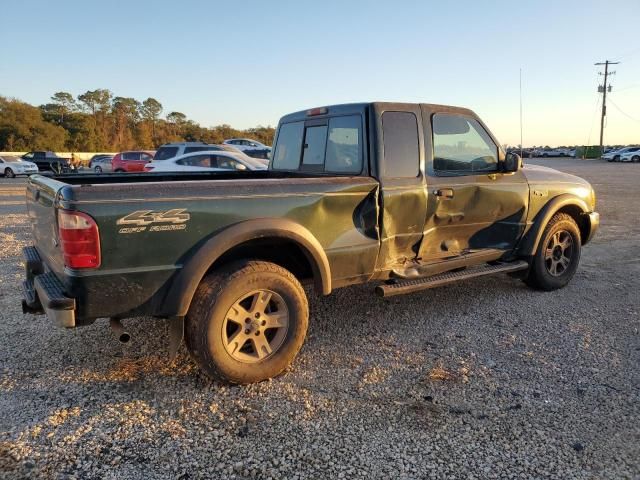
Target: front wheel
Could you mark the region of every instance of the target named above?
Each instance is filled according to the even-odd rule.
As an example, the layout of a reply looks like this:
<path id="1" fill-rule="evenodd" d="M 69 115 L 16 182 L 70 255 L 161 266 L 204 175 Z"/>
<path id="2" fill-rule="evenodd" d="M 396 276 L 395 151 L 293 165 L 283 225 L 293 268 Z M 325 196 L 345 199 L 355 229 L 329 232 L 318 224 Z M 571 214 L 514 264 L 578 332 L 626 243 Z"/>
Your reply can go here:
<path id="1" fill-rule="evenodd" d="M 566 286 L 574 275 L 579 263 L 581 252 L 581 239 L 579 229 L 574 219 L 569 214 L 557 213 L 550 221 L 545 229 L 536 253 L 532 261 L 529 274 L 525 281 L 527 285 L 533 288 L 546 291 L 552 291 Z"/>
<path id="2" fill-rule="evenodd" d="M 230 265 L 205 277 L 197 289 L 185 321 L 185 338 L 188 350 L 201 369 L 212 378 L 239 384 L 253 383 L 279 375 L 293 362 L 304 341 L 308 325 L 308 302 L 303 288 L 291 272 L 275 264 L 261 261 L 242 261 Z"/>
<path id="3" fill-rule="evenodd" d="M 635 163 L 636 162 L 640 162 L 640 156 L 636 156 L 638 155 L 632 157 L 631 161 Z"/>
<path id="4" fill-rule="evenodd" d="M 94 169 L 95 173 L 99 174 L 102 173 L 103 170 L 102 169 L 100 166 L 96 166 Z"/>
<path id="5" fill-rule="evenodd" d="M 10 168 L 6 168 L 4 172 L 5 177 L 8 178 L 13 178 L 16 176 L 12 169 Z"/>

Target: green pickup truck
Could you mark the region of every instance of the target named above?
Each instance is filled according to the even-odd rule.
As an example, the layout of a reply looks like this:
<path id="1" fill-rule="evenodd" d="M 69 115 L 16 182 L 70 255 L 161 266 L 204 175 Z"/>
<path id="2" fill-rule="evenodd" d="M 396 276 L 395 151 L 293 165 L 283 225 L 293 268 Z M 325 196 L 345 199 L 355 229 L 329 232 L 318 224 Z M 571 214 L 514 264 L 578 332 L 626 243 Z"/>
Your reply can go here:
<path id="1" fill-rule="evenodd" d="M 373 102 L 322 107 L 290 114 L 280 119 L 269 169 L 255 172 L 31 176 L 27 190 L 27 207 L 33 231 L 33 246 L 24 249 L 26 276 L 23 286 L 23 312 L 44 314 L 64 328 L 88 325 L 98 318 L 110 318 L 112 326 L 126 340 L 120 319 L 145 315 L 171 319 L 171 341 L 175 348 L 183 339 L 196 362 L 210 376 L 236 383 L 256 382 L 279 374 L 292 362 L 303 343 L 308 325 L 308 302 L 303 284 L 311 284 L 322 296 L 349 285 L 373 282 L 377 294 L 383 297 L 412 292 L 480 276 L 508 273 L 536 289 L 553 290 L 567 285 L 577 269 L 582 246 L 591 239 L 599 225 L 593 188 L 580 178 L 543 167 L 523 166 L 517 154 L 505 154 L 484 123 L 471 110 L 440 105 Z"/>

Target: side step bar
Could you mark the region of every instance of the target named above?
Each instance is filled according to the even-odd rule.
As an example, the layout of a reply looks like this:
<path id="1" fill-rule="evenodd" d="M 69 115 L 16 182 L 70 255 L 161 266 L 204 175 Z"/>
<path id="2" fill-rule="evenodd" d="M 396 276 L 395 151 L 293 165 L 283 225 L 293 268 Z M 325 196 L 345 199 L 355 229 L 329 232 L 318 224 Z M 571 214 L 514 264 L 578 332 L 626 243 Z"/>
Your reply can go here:
<path id="1" fill-rule="evenodd" d="M 507 273 L 526 269 L 530 266 L 527 261 L 519 261 L 495 265 L 486 265 L 456 272 L 449 272 L 428 277 L 417 279 L 402 281 L 396 283 L 380 285 L 376 287 L 375 292 L 378 296 L 387 297 L 415 292 L 421 290 L 433 288 L 468 279 L 501 273 Z"/>

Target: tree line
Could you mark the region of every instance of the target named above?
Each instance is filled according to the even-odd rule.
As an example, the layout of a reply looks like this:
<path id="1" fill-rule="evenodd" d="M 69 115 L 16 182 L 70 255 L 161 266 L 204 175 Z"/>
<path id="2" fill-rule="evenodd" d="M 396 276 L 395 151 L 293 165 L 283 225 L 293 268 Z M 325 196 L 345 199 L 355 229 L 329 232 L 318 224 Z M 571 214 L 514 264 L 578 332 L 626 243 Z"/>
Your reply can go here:
<path id="1" fill-rule="evenodd" d="M 165 143 L 180 141 L 202 141 L 208 143 L 220 143 L 225 139 L 235 137 L 249 137 L 271 146 L 275 128 L 259 126 L 245 130 L 237 130 L 226 124 L 207 128 L 187 118 L 184 113 L 173 111 L 163 116 L 163 105 L 152 97 L 140 102 L 134 98 L 116 96 L 105 88 L 85 92 L 75 97 L 67 92 L 57 92 L 52 95 L 51 102 L 37 107 L 19 100 L 0 96 L 0 151 L 27 151 L 34 150 L 112 152 L 134 149 L 154 149 Z"/>

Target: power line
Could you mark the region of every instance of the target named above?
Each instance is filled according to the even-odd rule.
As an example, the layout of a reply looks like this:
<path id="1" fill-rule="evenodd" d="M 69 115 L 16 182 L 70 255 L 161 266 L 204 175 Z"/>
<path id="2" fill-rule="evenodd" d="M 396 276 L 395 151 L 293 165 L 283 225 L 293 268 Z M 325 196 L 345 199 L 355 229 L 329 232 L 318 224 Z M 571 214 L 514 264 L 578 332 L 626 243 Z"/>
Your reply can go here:
<path id="1" fill-rule="evenodd" d="M 619 112 L 630 119 L 640 123 L 640 119 L 638 119 L 630 115 L 625 112 L 619 107 L 617 105 L 611 98 L 609 100 Z"/>

